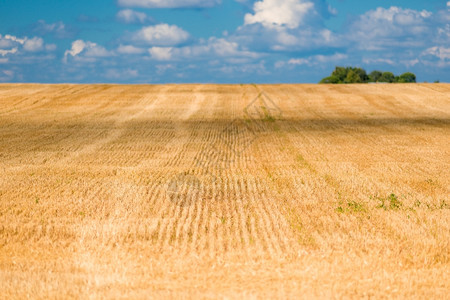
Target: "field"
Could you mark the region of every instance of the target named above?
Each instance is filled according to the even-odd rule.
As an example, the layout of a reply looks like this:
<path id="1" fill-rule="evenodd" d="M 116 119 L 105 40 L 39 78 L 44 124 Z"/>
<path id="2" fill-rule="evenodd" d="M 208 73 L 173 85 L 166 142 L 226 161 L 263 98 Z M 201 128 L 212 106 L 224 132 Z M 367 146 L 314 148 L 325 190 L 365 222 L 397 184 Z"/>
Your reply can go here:
<path id="1" fill-rule="evenodd" d="M 450 294 L 450 84 L 328 85 L 40 85 L 2 84 L 0 90 L 0 298 L 265 298 L 356 297 L 445 298 Z"/>

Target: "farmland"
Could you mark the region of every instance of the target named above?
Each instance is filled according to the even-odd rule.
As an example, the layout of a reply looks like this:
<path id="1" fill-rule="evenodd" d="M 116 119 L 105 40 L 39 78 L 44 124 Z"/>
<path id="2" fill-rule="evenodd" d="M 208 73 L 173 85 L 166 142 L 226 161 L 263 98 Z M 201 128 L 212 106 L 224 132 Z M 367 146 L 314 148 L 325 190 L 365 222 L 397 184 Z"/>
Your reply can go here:
<path id="1" fill-rule="evenodd" d="M 184 297 L 188 298 L 297 297 L 448 297 L 450 290 L 450 84 L 294 85 L 67 85 L 2 84 L 0 90 L 0 298 L 111 298 Z"/>

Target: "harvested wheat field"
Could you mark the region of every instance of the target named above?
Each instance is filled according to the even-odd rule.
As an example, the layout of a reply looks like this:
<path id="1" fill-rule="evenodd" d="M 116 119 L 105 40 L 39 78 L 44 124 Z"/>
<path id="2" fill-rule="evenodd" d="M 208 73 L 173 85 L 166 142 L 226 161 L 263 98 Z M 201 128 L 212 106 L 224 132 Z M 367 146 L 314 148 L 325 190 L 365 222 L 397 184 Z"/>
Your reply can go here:
<path id="1" fill-rule="evenodd" d="M 0 298 L 308 298 L 355 297 L 448 298 L 450 291 L 450 84 L 334 85 L 33 85 L 7 84 L 0 87 Z"/>

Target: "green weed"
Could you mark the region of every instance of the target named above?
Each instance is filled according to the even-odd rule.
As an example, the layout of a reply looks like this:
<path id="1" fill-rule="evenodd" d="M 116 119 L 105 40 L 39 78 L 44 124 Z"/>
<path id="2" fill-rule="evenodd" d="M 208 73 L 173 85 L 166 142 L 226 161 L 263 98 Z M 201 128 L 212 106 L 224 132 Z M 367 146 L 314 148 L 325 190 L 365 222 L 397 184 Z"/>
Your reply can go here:
<path id="1" fill-rule="evenodd" d="M 403 204 L 401 202 L 398 198 L 394 193 L 391 193 L 388 197 L 384 198 L 379 198 L 377 199 L 381 202 L 380 203 L 377 207 L 385 210 L 396 210 L 401 208 Z"/>

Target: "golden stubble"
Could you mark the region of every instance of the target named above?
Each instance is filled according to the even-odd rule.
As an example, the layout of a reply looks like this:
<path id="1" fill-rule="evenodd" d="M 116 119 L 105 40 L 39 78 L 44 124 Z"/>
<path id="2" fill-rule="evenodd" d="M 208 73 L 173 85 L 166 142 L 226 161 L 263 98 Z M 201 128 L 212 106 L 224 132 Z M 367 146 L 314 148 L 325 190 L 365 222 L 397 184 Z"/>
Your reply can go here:
<path id="1" fill-rule="evenodd" d="M 7 298 L 292 298 L 355 297 L 446 298 L 450 293 L 450 202 L 449 198 L 450 142 L 450 84 L 326 85 L 40 85 L 3 84 L 0 90 L 0 298 Z M 251 109 L 258 110 L 261 114 L 251 114 Z"/>

